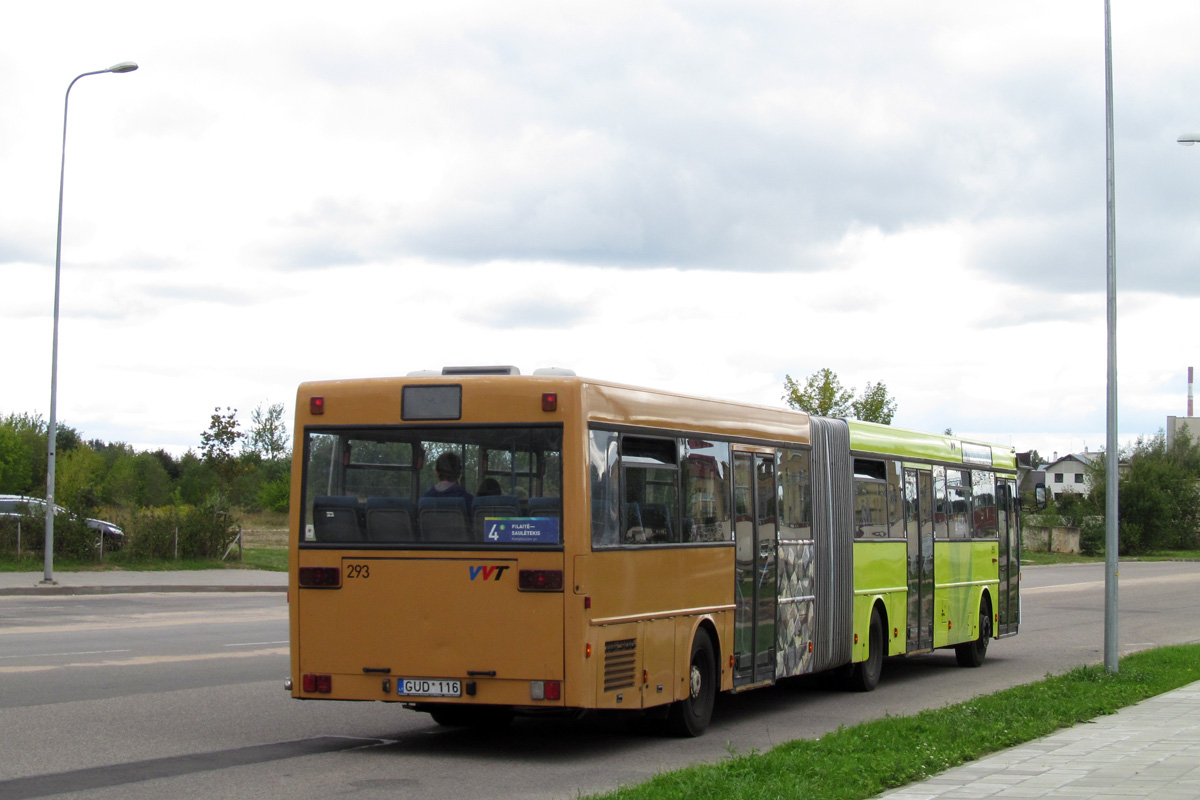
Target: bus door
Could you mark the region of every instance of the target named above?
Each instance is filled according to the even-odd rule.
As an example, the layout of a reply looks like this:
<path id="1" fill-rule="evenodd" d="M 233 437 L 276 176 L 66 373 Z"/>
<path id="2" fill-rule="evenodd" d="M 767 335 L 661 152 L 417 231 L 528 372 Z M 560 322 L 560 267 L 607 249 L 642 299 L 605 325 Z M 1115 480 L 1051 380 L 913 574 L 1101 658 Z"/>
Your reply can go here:
<path id="1" fill-rule="evenodd" d="M 775 677 L 775 657 L 777 589 L 776 569 L 778 492 L 776 485 L 775 453 L 771 452 L 734 452 L 736 574 L 735 579 L 735 657 L 734 688 L 773 681 Z"/>
<path id="2" fill-rule="evenodd" d="M 1015 480 L 999 479 L 997 483 L 997 521 L 999 545 L 998 554 L 999 582 L 997 611 L 998 615 L 997 637 L 1017 634 L 1020 614 L 1019 595 L 1020 569 L 1020 540 L 1018 528 L 1017 492 Z"/>
<path id="3" fill-rule="evenodd" d="M 934 605 L 934 544 L 932 511 L 933 507 L 932 476 L 929 470 L 904 469 L 904 506 L 906 522 L 908 595 L 907 614 L 908 618 L 906 652 L 912 652 L 933 649 Z"/>

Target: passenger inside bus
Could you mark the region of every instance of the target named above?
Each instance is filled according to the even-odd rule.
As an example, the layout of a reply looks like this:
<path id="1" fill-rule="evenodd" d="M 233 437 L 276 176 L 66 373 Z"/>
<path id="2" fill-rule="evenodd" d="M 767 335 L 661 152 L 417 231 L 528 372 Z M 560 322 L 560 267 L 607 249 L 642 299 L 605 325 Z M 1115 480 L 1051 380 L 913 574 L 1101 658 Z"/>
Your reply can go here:
<path id="1" fill-rule="evenodd" d="M 425 493 L 422 497 L 433 498 L 462 498 L 469 512 L 474 497 L 461 485 L 457 481 L 462 472 L 462 465 L 461 458 L 455 452 L 444 452 L 438 456 L 435 465 L 435 472 L 439 481 Z"/>

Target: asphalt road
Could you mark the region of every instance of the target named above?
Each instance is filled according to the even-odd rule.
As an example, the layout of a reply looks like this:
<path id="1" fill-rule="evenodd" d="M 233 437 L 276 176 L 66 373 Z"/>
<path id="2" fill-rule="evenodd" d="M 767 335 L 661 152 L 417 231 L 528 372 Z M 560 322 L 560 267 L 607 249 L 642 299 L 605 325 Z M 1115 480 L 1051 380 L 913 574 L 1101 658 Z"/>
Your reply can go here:
<path id="1" fill-rule="evenodd" d="M 735 697 L 721 697 L 708 735 L 694 741 L 665 738 L 649 725 L 612 717 L 519 720 L 502 734 L 439 728 L 426 716 L 389 704 L 294 701 L 281 688 L 287 669 L 287 610 L 281 594 L 156 594 L 71 597 L 0 597 L 0 798 L 247 798 L 567 798 L 643 780 L 660 771 L 755 750 L 887 714 L 906 714 L 1029 681 L 1103 658 L 1103 565 L 1025 568 L 1023 587 L 1023 619 L 1020 636 L 993 642 L 982 669 L 959 669 L 951 652 L 889 661 L 879 688 L 871 694 L 846 693 L 821 678 L 800 679 Z M 1127 563 L 1121 565 L 1121 652 L 1165 644 L 1200 641 L 1200 563 Z"/>

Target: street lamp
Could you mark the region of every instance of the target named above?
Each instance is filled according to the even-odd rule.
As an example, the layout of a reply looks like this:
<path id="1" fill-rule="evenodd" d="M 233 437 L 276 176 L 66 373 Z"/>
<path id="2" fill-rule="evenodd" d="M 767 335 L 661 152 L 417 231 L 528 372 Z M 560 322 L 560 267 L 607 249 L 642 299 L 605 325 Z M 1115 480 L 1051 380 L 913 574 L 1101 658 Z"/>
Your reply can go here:
<path id="1" fill-rule="evenodd" d="M 1191 146 L 1199 142 L 1200 142 L 1200 133 L 1184 133 L 1178 137 L 1177 141 L 1180 145 L 1187 146 Z"/>
<path id="2" fill-rule="evenodd" d="M 58 206 L 53 319 L 53 334 L 51 380 L 51 392 L 48 431 L 48 448 L 44 560 L 44 577 L 42 583 L 53 584 L 53 531 L 55 504 L 54 499 L 55 477 L 57 368 L 62 228 L 63 191 L 65 172 L 65 156 L 68 106 L 70 90 L 80 78 L 95 74 L 132 72 L 138 69 L 138 65 L 131 61 L 125 61 L 103 70 L 88 72 L 79 75 L 71 81 L 65 94 L 62 155 L 60 170 L 60 189 Z"/>

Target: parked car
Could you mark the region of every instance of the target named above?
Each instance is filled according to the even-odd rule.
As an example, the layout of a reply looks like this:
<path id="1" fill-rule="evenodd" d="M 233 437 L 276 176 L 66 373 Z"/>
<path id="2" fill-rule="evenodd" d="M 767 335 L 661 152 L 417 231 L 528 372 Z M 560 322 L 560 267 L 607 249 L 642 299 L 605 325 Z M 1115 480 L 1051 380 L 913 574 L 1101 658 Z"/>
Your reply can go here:
<path id="1" fill-rule="evenodd" d="M 0 496 L 0 518 L 11 518 L 31 515 L 41 517 L 45 516 L 45 500 L 41 498 L 5 494 Z M 124 542 L 124 532 L 120 527 L 108 521 L 86 518 L 85 522 L 88 528 L 98 533 L 97 547 L 103 539 L 104 550 L 113 550 L 120 549 Z M 76 518 L 74 514 L 61 506 L 55 505 L 55 515 L 64 514 Z"/>

